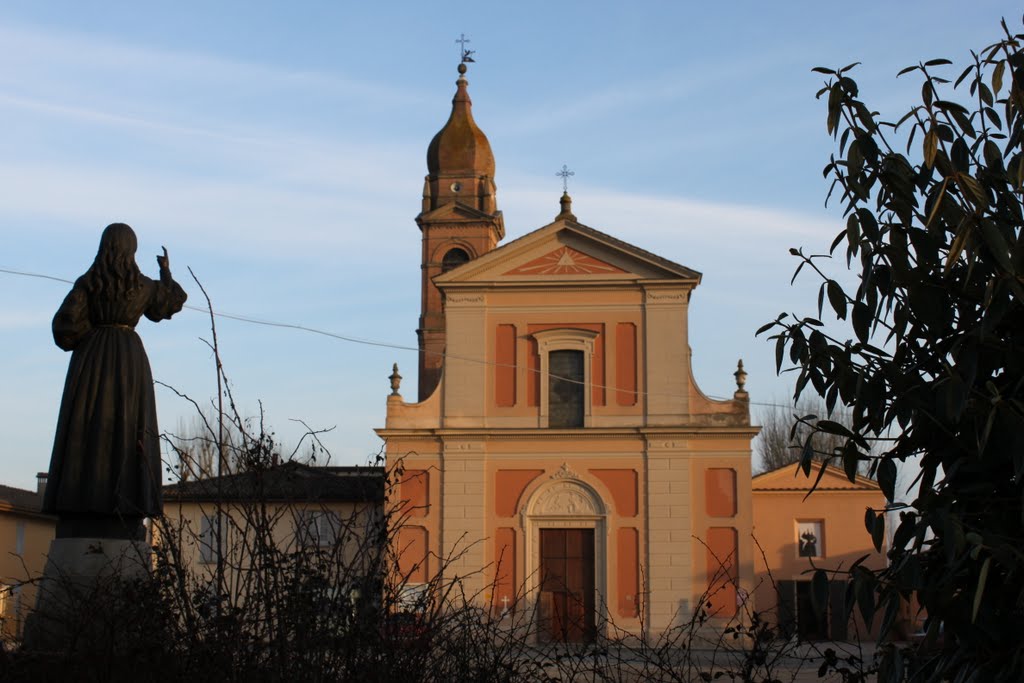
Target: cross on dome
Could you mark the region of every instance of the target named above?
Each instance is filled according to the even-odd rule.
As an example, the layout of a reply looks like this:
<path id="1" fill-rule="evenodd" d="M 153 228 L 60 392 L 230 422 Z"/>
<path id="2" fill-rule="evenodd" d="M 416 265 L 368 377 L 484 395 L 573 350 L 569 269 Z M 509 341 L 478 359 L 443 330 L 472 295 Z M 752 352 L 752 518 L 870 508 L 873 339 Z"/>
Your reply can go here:
<path id="1" fill-rule="evenodd" d="M 563 192 L 567 192 L 567 186 L 569 177 L 575 176 L 575 172 L 568 169 L 567 165 L 563 164 L 562 169 L 555 174 L 563 179 Z"/>
<path id="2" fill-rule="evenodd" d="M 471 40 L 465 37 L 464 33 L 461 33 L 459 38 L 454 41 L 460 45 L 460 59 L 461 63 L 475 62 L 472 56 L 475 52 L 475 50 L 466 50 L 466 44 L 471 42 Z"/>

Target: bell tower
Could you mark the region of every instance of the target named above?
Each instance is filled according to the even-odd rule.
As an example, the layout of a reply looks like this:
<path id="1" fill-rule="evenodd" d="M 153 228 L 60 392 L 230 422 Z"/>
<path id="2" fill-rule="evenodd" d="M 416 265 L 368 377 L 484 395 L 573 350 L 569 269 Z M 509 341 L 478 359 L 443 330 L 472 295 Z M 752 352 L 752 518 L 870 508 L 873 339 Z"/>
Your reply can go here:
<path id="1" fill-rule="evenodd" d="M 443 368 L 445 341 L 444 301 L 433 280 L 436 276 L 453 269 L 494 249 L 504 236 L 503 216 L 497 208 L 494 178 L 495 163 L 489 142 L 473 119 L 466 75 L 467 68 L 464 62 L 459 64 L 457 86 L 449 119 L 432 140 L 427 151 L 428 174 L 425 179 L 421 213 L 415 218 L 422 234 L 422 258 L 421 314 L 417 331 L 419 347 L 419 401 L 428 398 L 438 386 Z"/>

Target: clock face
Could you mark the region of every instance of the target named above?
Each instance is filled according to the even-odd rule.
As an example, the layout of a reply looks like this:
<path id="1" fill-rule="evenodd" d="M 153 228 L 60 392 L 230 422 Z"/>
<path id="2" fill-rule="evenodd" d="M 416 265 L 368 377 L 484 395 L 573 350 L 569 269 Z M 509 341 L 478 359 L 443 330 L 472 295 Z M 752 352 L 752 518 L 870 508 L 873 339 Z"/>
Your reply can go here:
<path id="1" fill-rule="evenodd" d="M 459 192 L 462 188 L 462 187 L 461 183 L 457 182 L 453 182 L 450 187 L 450 189 L 454 192 Z"/>

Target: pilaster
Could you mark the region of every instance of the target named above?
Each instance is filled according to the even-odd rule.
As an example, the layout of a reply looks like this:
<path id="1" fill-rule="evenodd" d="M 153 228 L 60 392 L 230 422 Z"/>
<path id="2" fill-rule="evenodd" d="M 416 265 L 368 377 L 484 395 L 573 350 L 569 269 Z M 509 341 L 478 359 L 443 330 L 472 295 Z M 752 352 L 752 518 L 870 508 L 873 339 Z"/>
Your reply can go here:
<path id="1" fill-rule="evenodd" d="M 647 617 L 651 633 L 660 632 L 681 620 L 687 619 L 692 611 L 692 561 L 693 555 L 692 520 L 690 496 L 690 458 L 687 441 L 678 439 L 648 440 L 645 457 L 647 546 Z"/>
<path id="2" fill-rule="evenodd" d="M 486 564 L 486 544 L 485 511 L 488 504 L 485 477 L 486 451 L 481 441 L 452 440 L 445 442 L 442 456 L 441 509 L 441 548 L 443 572 L 446 579 L 451 580 L 457 577 L 461 579 L 467 595 L 477 594 L 484 587 L 485 579 L 481 570 Z"/>

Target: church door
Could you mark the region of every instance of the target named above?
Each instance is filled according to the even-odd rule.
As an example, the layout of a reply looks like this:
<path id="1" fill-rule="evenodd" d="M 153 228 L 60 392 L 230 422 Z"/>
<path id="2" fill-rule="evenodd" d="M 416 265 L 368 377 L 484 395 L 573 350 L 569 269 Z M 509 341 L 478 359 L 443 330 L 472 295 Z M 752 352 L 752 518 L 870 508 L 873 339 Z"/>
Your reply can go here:
<path id="1" fill-rule="evenodd" d="M 594 529 L 540 529 L 540 594 L 538 614 L 540 638 L 545 641 L 587 643 L 595 640 L 595 592 Z"/>

